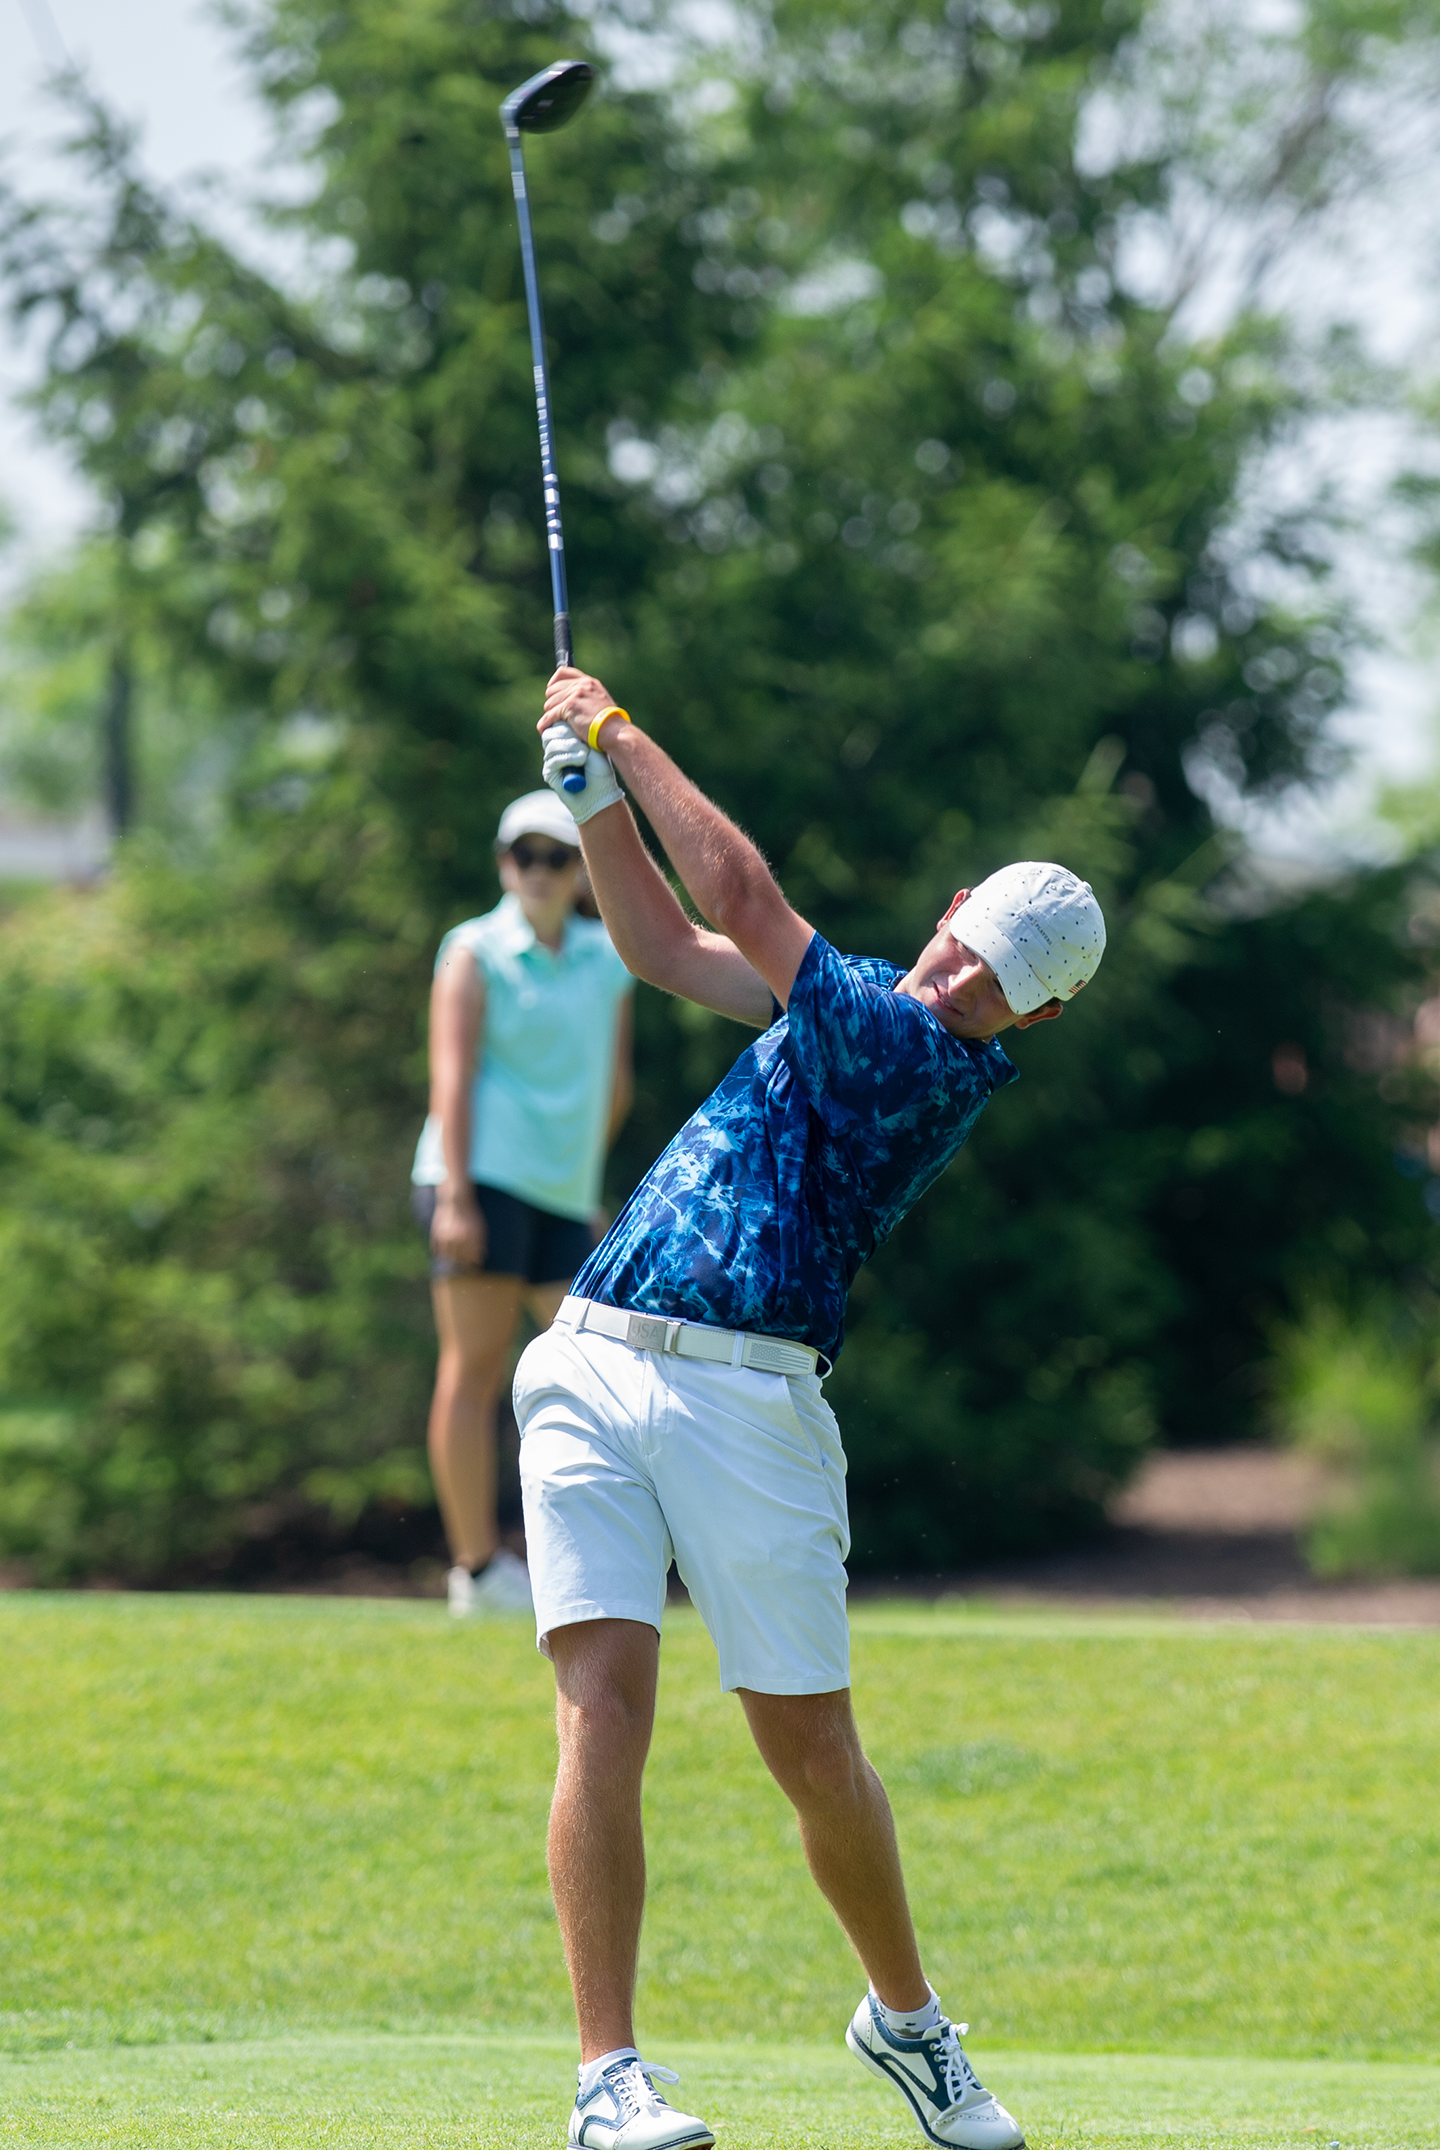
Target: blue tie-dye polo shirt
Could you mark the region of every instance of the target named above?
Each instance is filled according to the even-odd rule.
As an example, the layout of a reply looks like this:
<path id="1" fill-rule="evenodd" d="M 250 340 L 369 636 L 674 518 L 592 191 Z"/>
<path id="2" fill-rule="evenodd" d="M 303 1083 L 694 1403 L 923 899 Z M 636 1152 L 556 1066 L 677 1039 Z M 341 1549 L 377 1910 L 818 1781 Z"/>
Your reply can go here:
<path id="1" fill-rule="evenodd" d="M 855 1275 L 964 1144 L 991 1093 L 1017 1073 L 998 1043 L 955 1039 L 917 999 L 893 990 L 905 972 L 883 959 L 841 956 L 816 933 L 800 965 L 787 1010 L 741 1058 L 654 1164 L 572 1286 L 574 1294 L 633 1310 L 804 1341 L 834 1360 L 842 1343 L 847 1295 Z"/>

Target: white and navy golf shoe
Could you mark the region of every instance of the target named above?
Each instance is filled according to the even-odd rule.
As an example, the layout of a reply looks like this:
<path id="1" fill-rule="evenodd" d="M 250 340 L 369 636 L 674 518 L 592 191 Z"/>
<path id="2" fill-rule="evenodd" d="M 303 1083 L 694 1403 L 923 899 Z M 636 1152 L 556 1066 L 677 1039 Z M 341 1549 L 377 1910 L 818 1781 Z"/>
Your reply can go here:
<path id="1" fill-rule="evenodd" d="M 1022 2130 L 1005 2108 L 979 2083 L 959 2042 L 968 2025 L 956 2026 L 943 2017 L 931 2028 L 917 2037 L 900 2037 L 889 2030 L 872 1995 L 867 1994 L 846 2032 L 846 2043 L 857 2058 L 903 2093 L 928 2141 L 951 2150 L 1025 2150 Z"/>
<path id="2" fill-rule="evenodd" d="M 675 2111 L 655 2089 L 656 2077 L 672 2084 L 680 2079 L 675 2072 L 634 2057 L 617 2060 L 604 2070 L 586 2097 L 578 2098 L 570 2119 L 567 2150 L 713 2150 L 714 2134 L 701 2119 Z"/>

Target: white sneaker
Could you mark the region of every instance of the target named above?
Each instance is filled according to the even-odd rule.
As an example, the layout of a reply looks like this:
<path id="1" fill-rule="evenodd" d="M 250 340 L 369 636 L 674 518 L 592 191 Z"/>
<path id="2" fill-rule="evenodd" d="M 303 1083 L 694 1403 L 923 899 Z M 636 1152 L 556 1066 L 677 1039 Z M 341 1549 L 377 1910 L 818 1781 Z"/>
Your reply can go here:
<path id="1" fill-rule="evenodd" d="M 1012 2116 L 980 2085 L 960 2044 L 956 2026 L 943 2017 L 931 2030 L 916 2038 L 901 2038 L 889 2030 L 872 1995 L 867 1994 L 846 2032 L 846 2045 L 861 2061 L 900 2090 L 909 2103 L 928 2142 L 944 2146 L 963 2146 L 963 2150 L 1024 2150 L 1023 2132 Z M 969 2028 L 961 2023 L 958 2034 Z"/>
<path id="2" fill-rule="evenodd" d="M 577 2100 L 569 2124 L 568 2150 L 713 2150 L 714 2134 L 702 2120 L 675 2111 L 653 2087 L 656 2077 L 672 2084 L 680 2079 L 674 2071 L 636 2059 L 621 2059 L 605 2069 L 586 2098 Z"/>
<path id="3" fill-rule="evenodd" d="M 453 1566 L 448 1575 L 448 1597 L 450 1614 L 458 1618 L 490 1613 L 533 1612 L 533 1600 L 526 1564 L 503 1546 L 495 1554 L 480 1575 L 474 1576 L 463 1566 Z"/>

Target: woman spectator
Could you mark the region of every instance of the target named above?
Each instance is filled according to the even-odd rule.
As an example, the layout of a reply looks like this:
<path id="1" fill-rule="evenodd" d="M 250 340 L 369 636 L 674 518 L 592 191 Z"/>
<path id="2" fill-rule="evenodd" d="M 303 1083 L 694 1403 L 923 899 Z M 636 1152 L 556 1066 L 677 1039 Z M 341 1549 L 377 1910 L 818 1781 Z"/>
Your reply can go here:
<path id="1" fill-rule="evenodd" d="M 430 1012 L 430 1109 L 412 1172 L 416 1213 L 429 1234 L 433 1301 L 440 1351 L 429 1428 L 429 1455 L 450 1551 L 449 1601 L 452 1614 L 530 1608 L 525 1564 L 499 1542 L 496 1502 L 496 1402 L 522 1306 L 545 1328 L 595 1241 L 602 1161 L 633 1100 L 631 979 L 601 923 L 575 913 L 582 877 L 576 827 L 562 801 L 543 789 L 512 802 L 501 818 L 496 844 L 503 897 L 494 910 L 451 929 L 437 954 Z"/>

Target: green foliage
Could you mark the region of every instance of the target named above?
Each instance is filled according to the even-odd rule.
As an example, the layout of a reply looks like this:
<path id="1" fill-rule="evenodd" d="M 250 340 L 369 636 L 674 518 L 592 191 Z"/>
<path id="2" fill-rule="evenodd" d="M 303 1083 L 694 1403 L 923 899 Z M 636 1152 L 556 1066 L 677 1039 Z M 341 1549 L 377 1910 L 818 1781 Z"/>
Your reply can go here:
<path id="1" fill-rule="evenodd" d="M 1341 378 L 1310 363 L 1280 325 L 1247 317 L 1203 346 L 1115 285 L 1122 235 L 1258 127 L 1230 72 L 1232 129 L 1190 111 L 1174 56 L 1158 122 L 1101 170 L 1076 147 L 1096 87 L 1133 97 L 1151 22 L 1094 0 L 1038 11 L 785 5 L 742 13 L 737 43 L 696 51 L 657 13 L 677 66 L 663 90 L 606 89 L 580 125 L 531 149 L 579 653 L 766 847 L 794 904 L 837 944 L 909 960 L 957 885 L 1016 855 L 1058 855 L 1095 882 L 1112 928 L 1098 989 L 1015 1049 L 1024 1077 L 860 1283 L 834 1392 L 847 1433 L 858 1564 L 954 1566 L 976 1549 L 1049 1542 L 1086 1525 L 1156 1431 L 1213 1439 L 1254 1425 L 1266 1334 L 1317 1271 L 1391 1275 L 1431 1260 L 1432 1225 L 1390 1156 L 1431 1113 L 1424 1083 L 1355 1050 L 1361 1020 L 1401 1022 L 1423 992 L 1406 875 L 1376 875 L 1303 902 L 1242 905 L 1202 794 L 1212 779 L 1258 795 L 1320 771 L 1350 628 L 1324 581 L 1325 500 L 1266 515 L 1244 476 Z M 497 101 L 530 68 L 617 29 L 530 7 L 272 0 L 246 15 L 256 77 L 308 145 L 316 192 L 286 218 L 307 249 L 288 285 L 265 280 L 142 181 L 124 133 L 85 106 L 75 149 L 92 182 L 78 208 L 8 202 L 0 258 L 15 314 L 50 339 L 40 412 L 110 502 L 102 618 L 75 604 L 26 707 L 64 703 L 103 647 L 126 653 L 150 745 L 141 819 L 167 840 L 173 898 L 151 911 L 152 853 L 94 902 L 133 921 L 136 988 L 156 1038 L 199 1018 L 181 938 L 274 961 L 277 981 L 206 1001 L 216 1153 L 235 1156 L 249 1218 L 239 1265 L 207 1183 L 177 1200 L 175 1237 L 111 1241 L 110 1155 L 60 1128 L 15 1154 L 16 1270 L 54 1278 L 55 1314 L 9 1331 L 25 1489 L 10 1549 L 148 1573 L 187 1543 L 233 1544 L 237 1516 L 311 1492 L 361 1512 L 387 1470 L 419 1473 L 418 1315 L 393 1221 L 421 1089 L 411 1047 L 432 939 L 490 900 L 489 839 L 501 803 L 532 782 L 548 609 L 522 291 Z M 67 1099 L 137 1158 L 192 1110 L 180 1064 L 152 1055 L 144 1085 L 94 1114 L 82 1099 L 112 1016 L 100 960 L 76 987 L 38 920 L 17 927 L 8 961 L 45 1067 L 0 1093 L 20 1125 Z M 1301 120 L 1426 26 L 1376 18 L 1369 43 L 1324 10 L 1267 43 L 1306 153 L 1245 183 L 1287 212 L 1335 178 L 1344 129 Z M 613 1175 L 623 1193 L 745 1041 L 721 1021 L 641 995 L 638 1103 Z M 111 1528 L 112 1484 L 137 1414 L 98 1362 L 65 1360 L 68 1332 L 113 1337 L 168 1464 Z M 330 1194 L 328 1110 L 344 1113 L 365 1227 L 347 1238 Z M 294 844 L 326 849 L 322 900 L 289 893 Z M 347 955 L 309 997 L 332 907 Z M 245 1088 L 252 1058 L 299 1074 Z M 387 1376 L 378 1339 L 411 1337 Z"/>
<path id="2" fill-rule="evenodd" d="M 68 563 L 53 606 L 45 602 L 49 592 L 34 590 L 7 617 L 3 672 L 0 676 L 3 749 L 0 770 L 6 789 L 50 811 L 72 811 L 90 804 L 96 793 L 97 712 L 104 695 L 104 632 L 110 620 L 109 591 L 97 607 L 87 563 Z"/>
<path id="3" fill-rule="evenodd" d="M 1333 1303 L 1315 1303 L 1304 1321 L 1283 1334 L 1276 1361 L 1280 1424 L 1287 1437 L 1334 1468 L 1345 1486 L 1345 1495 L 1313 1524 L 1307 1549 L 1315 1571 L 1323 1576 L 1440 1574 L 1440 1369 L 1431 1322 L 1423 1329 L 1394 1304 L 1377 1300 L 1352 1320 Z"/>
<path id="4" fill-rule="evenodd" d="M 102 893 L 33 903 L 12 926 L 0 956 L 0 1151 L 8 1197 L 0 1235 L 0 1448 L 4 1472 L 3 1547 L 42 1575 L 103 1572 L 140 1578 L 244 1567 L 255 1541 L 350 1531 L 362 1510 L 382 1519 L 429 1509 L 429 1486 L 415 1442 L 431 1355 L 421 1253 L 404 1207 L 404 1162 L 413 1109 L 416 983 L 427 963 L 428 925 L 394 868 L 394 835 L 373 811 L 344 814 L 333 791 L 323 818 L 296 813 L 285 844 L 230 845 L 202 882 L 141 847 Z"/>
<path id="5" fill-rule="evenodd" d="M 545 1873 L 544 1832 L 554 1767 L 553 1680 L 524 1618 L 456 1625 L 439 1603 L 9 1593 L 0 1602 L 6 1678 L 0 1693 L 0 1872 L 7 1910 L 0 2025 L 12 2050 L 372 2031 L 570 2035 L 571 2002 Z M 1433 2061 L 1437 2059 L 1436 1684 L 1440 1635 L 1406 1631 L 994 1616 L 977 1607 L 872 1602 L 855 1610 L 856 1706 L 868 1750 L 892 1792 L 927 1969 L 985 2058 L 997 2048 Z M 764 1769 L 695 1614 L 667 1616 L 658 1720 L 646 1784 L 649 1884 L 638 1997 L 642 2050 L 668 2056 L 672 2039 L 736 2040 L 736 2006 L 772 2040 L 838 2038 L 862 1991 L 853 1954 L 806 1870 L 791 1809 Z"/>
<path id="6" fill-rule="evenodd" d="M 183 848 L 216 831 L 223 788 L 253 729 L 220 700 L 208 672 L 186 662 L 132 584 L 125 547 L 108 533 L 84 541 L 68 559 L 39 573 L 7 613 L 0 662 L 0 786 L 49 812 L 73 812 L 94 804 L 105 780 L 101 719 L 117 660 L 125 664 L 144 719 L 132 748 L 132 776 L 146 805 L 146 828 Z"/>

